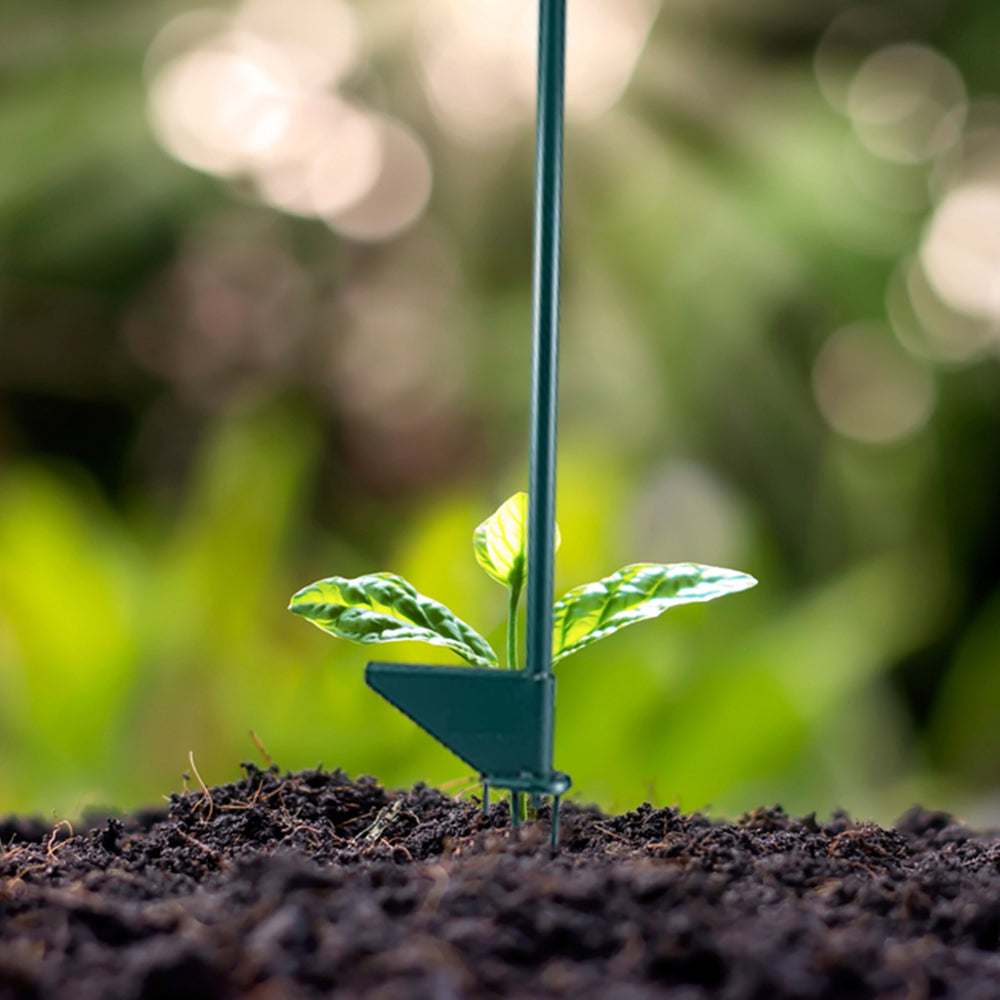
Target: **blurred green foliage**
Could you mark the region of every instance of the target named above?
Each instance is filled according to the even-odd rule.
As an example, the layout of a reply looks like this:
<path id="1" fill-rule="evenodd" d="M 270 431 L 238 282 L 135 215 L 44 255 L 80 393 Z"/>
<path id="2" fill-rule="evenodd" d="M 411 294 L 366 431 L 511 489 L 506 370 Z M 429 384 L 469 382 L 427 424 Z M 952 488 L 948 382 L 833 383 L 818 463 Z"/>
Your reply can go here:
<path id="1" fill-rule="evenodd" d="M 393 783 L 453 781 L 465 768 L 363 686 L 364 650 L 328 640 L 286 612 L 287 595 L 317 576 L 393 569 L 502 643 L 506 599 L 470 556 L 470 528 L 525 482 L 529 351 L 531 122 L 496 149 L 471 149 L 450 137 L 431 113 L 394 0 L 357 6 L 370 32 L 370 60 L 350 84 L 357 94 L 408 123 L 424 140 L 434 167 L 434 197 L 420 221 L 390 242 L 361 245 L 261 204 L 242 186 L 211 179 L 173 161 L 155 143 L 146 120 L 143 59 L 171 4 L 9 2 L 0 53 L 0 579 L 0 808 L 74 814 L 89 805 L 140 806 L 177 787 L 191 750 L 207 782 L 231 779 L 239 760 L 254 755 L 251 728 L 283 767 L 339 766 Z M 832 331 L 856 321 L 885 322 L 887 286 L 926 232 L 932 199 L 905 210 L 866 195 L 849 165 L 883 169 L 821 95 L 812 68 L 819 43 L 846 3 L 719 2 L 663 6 L 624 98 L 595 120 L 571 122 L 567 151 L 557 593 L 630 562 L 694 560 L 742 567 L 762 581 L 756 590 L 713 606 L 680 608 L 560 666 L 556 758 L 584 799 L 624 808 L 644 798 L 733 813 L 775 800 L 804 812 L 837 807 L 888 821 L 915 799 L 989 819 L 1000 777 L 1000 381 L 995 348 L 965 363 L 917 362 L 933 379 L 935 409 L 912 434 L 880 445 L 837 433 L 816 405 L 814 366 Z M 895 4 L 893 37 L 931 45 L 957 65 L 974 100 L 1000 90 L 995 3 L 946 4 Z M 888 166 L 890 188 L 933 167 Z M 426 647 L 398 647 L 399 658 L 428 662 Z"/>

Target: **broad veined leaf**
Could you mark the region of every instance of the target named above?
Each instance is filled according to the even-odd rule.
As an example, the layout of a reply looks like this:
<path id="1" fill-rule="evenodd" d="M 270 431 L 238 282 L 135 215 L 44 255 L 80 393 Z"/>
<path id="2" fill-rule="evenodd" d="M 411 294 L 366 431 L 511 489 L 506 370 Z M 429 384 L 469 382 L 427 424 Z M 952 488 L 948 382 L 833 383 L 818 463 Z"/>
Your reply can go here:
<path id="1" fill-rule="evenodd" d="M 525 582 L 528 508 L 528 495 L 524 492 L 517 492 L 496 510 L 493 515 L 476 527 L 473 540 L 475 555 L 478 563 L 494 580 L 514 590 L 520 590 Z M 555 549 L 561 544 L 557 525 L 555 531 Z"/>
<path id="2" fill-rule="evenodd" d="M 361 643 L 378 643 L 398 641 L 421 641 L 449 648 L 469 663 L 479 666 L 498 666 L 498 657 L 485 639 L 443 605 L 422 595 L 406 580 L 394 574 L 384 572 L 369 574 L 352 579 L 333 577 L 321 580 L 302 589 L 292 597 L 289 609 L 332 635 Z"/>
<path id="3" fill-rule="evenodd" d="M 553 605 L 553 663 L 628 625 L 658 616 L 671 607 L 686 603 L 706 601 L 752 587 L 758 582 L 750 575 L 732 570 L 690 563 L 667 564 L 636 564 L 625 567 L 607 578 L 572 589 Z"/>

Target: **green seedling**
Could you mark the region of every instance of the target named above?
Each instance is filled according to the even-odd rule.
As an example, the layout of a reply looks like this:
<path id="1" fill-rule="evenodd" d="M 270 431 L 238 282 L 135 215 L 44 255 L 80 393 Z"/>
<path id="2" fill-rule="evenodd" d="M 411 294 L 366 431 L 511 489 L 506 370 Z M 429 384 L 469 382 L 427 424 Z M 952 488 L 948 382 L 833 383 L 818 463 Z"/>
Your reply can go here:
<path id="1" fill-rule="evenodd" d="M 289 609 L 336 637 L 367 644 L 417 640 L 448 648 L 474 667 L 500 667 L 500 659 L 486 639 L 442 604 L 422 595 L 401 576 L 382 571 L 350 579 L 335 576 L 317 581 L 294 594 Z M 691 563 L 659 564 L 631 564 L 600 580 L 573 588 L 553 604 L 552 660 L 553 664 L 629 625 L 658 616 L 676 605 L 706 601 L 755 586 L 757 580 L 743 572 Z M 521 491 L 510 498 L 473 532 L 475 558 L 488 575 L 509 590 L 506 667 L 518 669 L 517 614 L 519 601 L 527 578 L 526 528 L 529 497 Z"/>

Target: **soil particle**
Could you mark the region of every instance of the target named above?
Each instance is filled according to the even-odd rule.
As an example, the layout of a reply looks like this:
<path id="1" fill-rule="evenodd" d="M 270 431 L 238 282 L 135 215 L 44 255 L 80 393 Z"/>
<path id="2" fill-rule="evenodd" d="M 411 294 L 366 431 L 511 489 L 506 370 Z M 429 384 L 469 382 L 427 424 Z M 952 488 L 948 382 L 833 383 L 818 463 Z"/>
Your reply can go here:
<path id="1" fill-rule="evenodd" d="M 372 779 L 319 770 L 286 774 L 245 764 L 245 777 L 232 784 L 174 794 L 166 811 L 93 820 L 81 833 L 15 818 L 0 823 L 0 1000 L 363 1000 L 445 1000 L 572 997 L 576 1000 L 933 1000 L 996 1000 L 1000 995 L 1000 837 L 977 836 L 949 815 L 914 808 L 891 831 L 835 813 L 829 822 L 788 817 L 780 808 L 754 810 L 732 824 L 646 805 L 618 817 L 567 804 L 560 853 L 548 849 L 548 811 L 512 835 L 506 803 L 497 801 L 485 818 L 474 801 L 456 800 L 423 785 L 393 794 Z"/>

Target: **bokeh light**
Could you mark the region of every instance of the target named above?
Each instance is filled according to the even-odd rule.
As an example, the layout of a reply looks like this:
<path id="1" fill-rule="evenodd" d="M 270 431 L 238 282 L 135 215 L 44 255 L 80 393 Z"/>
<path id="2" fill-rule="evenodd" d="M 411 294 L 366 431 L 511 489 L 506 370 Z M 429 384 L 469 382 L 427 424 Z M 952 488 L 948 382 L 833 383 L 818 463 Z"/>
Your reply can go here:
<path id="1" fill-rule="evenodd" d="M 273 381 L 280 373 L 292 369 L 308 331 L 306 282 L 287 249 L 265 232 L 237 233 L 228 238 L 191 235 L 173 266 L 151 283 L 136 300 L 126 317 L 123 331 L 128 352 L 140 367 L 178 386 L 185 398 L 200 405 L 215 407 L 225 402 L 235 390 Z"/>
<path id="2" fill-rule="evenodd" d="M 508 138 L 516 129 L 531 121 L 534 113 L 536 4 L 528 0 L 490 0 L 472 5 L 460 0 L 427 0 L 418 13 L 417 45 L 427 93 L 438 121 L 453 137 L 472 144 L 488 144 Z M 589 118 L 608 110 L 622 95 L 634 71 L 659 8 L 659 0 L 574 0 L 567 27 L 566 84 L 566 108 L 569 118 Z"/>
<path id="3" fill-rule="evenodd" d="M 345 209 L 369 193 L 382 171 L 385 151 L 382 133 L 374 116 L 351 104 L 332 95 L 318 95 L 296 105 L 281 141 L 273 150 L 268 162 L 258 164 L 252 175 L 256 189 L 265 201 L 288 212 L 308 217 L 325 215 Z"/>
<path id="4" fill-rule="evenodd" d="M 931 286 L 918 257 L 913 256 L 902 259 L 891 277 L 886 294 L 886 308 L 891 327 L 904 348 L 917 357 L 940 364 L 961 365 L 981 358 L 988 349 L 991 341 L 991 333 L 987 324 L 954 309 L 945 303 Z"/>
<path id="5" fill-rule="evenodd" d="M 933 412 L 936 399 L 936 390 L 933 376 L 899 349 L 888 328 L 881 325 L 860 323 L 841 328 L 830 335 L 816 359 L 812 376 L 816 401 L 823 416 L 834 430 L 850 439 L 869 444 L 889 444 L 908 438 L 924 427 Z"/>
<path id="6" fill-rule="evenodd" d="M 346 98 L 337 89 L 362 65 L 362 29 L 354 8 L 342 0 L 248 0 L 228 17 L 212 12 L 189 12 L 167 23 L 151 46 L 147 61 L 150 120 L 157 138 L 172 155 L 192 167 L 224 177 L 246 180 L 264 202 L 287 213 L 323 219 L 344 236 L 369 241 L 391 239 L 415 221 L 426 206 L 431 184 L 431 162 L 425 146 L 408 126 L 371 113 L 359 100 Z"/>
<path id="7" fill-rule="evenodd" d="M 1000 321 L 1000 183 L 971 183 L 952 190 L 936 209 L 920 251 L 922 263 L 930 284 L 945 302 L 957 310 L 985 320 Z"/>
<path id="8" fill-rule="evenodd" d="M 675 460 L 658 467 L 637 494 L 631 523 L 633 531 L 635 551 L 643 554 L 643 559 L 662 562 L 693 561 L 722 566 L 735 565 L 746 559 L 750 534 L 748 517 L 735 491 L 723 481 L 711 467 L 693 461 Z"/>
<path id="9" fill-rule="evenodd" d="M 230 37 L 207 43 L 173 60 L 158 73 L 150 89 L 150 118 L 157 137 L 174 156 L 190 166 L 221 175 L 236 175 L 249 171 L 260 159 L 266 159 L 289 125 L 297 94 L 280 61 L 273 59 L 271 50 L 256 45 L 253 39 Z"/>
<path id="10" fill-rule="evenodd" d="M 424 211 L 431 193 L 432 183 L 432 167 L 428 152 L 422 141 L 403 123 L 383 117 L 374 119 L 382 152 L 380 168 L 364 196 L 353 200 L 340 210 L 318 209 L 332 228 L 348 237 L 363 241 L 378 241 L 392 238 L 410 226 Z"/>
<path id="11" fill-rule="evenodd" d="M 266 40 L 294 70 L 298 85 L 304 91 L 314 91 L 338 85 L 358 67 L 362 54 L 361 28 L 353 6 L 343 0 L 245 0 L 234 15 L 234 30 L 240 33 L 244 32 L 257 40 Z"/>
<path id="12" fill-rule="evenodd" d="M 820 92 L 829 104 L 841 114 L 847 114 L 851 86 L 862 63 L 873 54 L 891 43 L 901 41 L 900 35 L 906 31 L 906 24 L 891 10 L 884 6 L 862 5 L 845 10 L 837 15 L 824 30 L 815 50 L 813 61 L 813 69 Z"/>
<path id="13" fill-rule="evenodd" d="M 886 47 L 867 58 L 858 71 L 850 87 L 847 98 L 847 112 L 861 141 L 875 154 L 888 160 L 904 163 L 924 162 L 941 153 L 957 142 L 961 134 L 967 110 L 966 90 L 960 73 L 950 61 L 930 47 L 914 44 L 901 44 Z"/>

